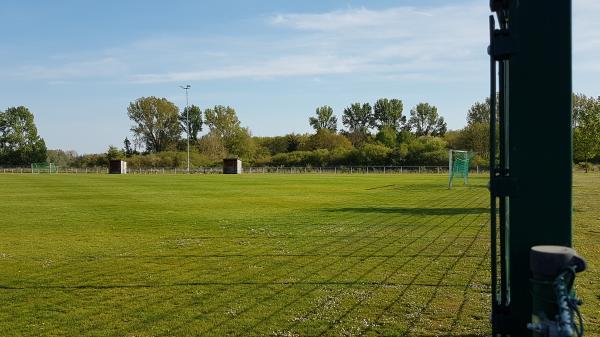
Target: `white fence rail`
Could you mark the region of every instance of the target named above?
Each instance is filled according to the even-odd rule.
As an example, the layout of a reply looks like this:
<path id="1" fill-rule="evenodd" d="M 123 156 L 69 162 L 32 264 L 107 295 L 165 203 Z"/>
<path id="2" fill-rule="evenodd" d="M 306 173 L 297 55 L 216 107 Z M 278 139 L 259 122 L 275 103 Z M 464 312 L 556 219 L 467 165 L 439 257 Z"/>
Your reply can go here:
<path id="1" fill-rule="evenodd" d="M 337 166 L 335 167 L 244 167 L 244 174 L 420 174 L 448 174 L 448 166 Z M 129 167 L 128 174 L 185 174 L 189 172 L 184 168 L 135 168 Z M 66 174 L 104 174 L 108 173 L 108 168 L 104 167 L 82 168 L 73 168 L 57 167 L 57 173 Z M 222 167 L 200 167 L 198 168 L 191 168 L 189 173 L 196 174 L 222 174 Z M 39 173 L 37 169 L 34 173 L 31 168 L 19 167 L 0 168 L 0 173 L 7 174 L 16 174 Z M 473 173 L 483 173 L 483 170 L 478 167 L 470 171 Z"/>

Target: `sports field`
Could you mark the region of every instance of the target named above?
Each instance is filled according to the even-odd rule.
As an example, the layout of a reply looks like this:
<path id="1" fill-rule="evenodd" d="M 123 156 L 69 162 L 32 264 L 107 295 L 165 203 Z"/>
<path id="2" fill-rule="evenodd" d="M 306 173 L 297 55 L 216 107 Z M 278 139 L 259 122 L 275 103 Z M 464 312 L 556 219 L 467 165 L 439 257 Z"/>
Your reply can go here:
<path id="1" fill-rule="evenodd" d="M 445 175 L 178 175 L 137 176 L 133 175 L 0 175 L 0 336 L 349 336 L 485 336 L 489 331 L 488 195 L 485 176 L 471 178 L 471 186 L 447 190 Z M 578 174 L 575 178 L 575 246 L 588 260 L 591 269 L 578 279 L 578 292 L 583 298 L 589 336 L 600 335 L 600 273 L 596 270 L 600 262 L 600 174 Z"/>

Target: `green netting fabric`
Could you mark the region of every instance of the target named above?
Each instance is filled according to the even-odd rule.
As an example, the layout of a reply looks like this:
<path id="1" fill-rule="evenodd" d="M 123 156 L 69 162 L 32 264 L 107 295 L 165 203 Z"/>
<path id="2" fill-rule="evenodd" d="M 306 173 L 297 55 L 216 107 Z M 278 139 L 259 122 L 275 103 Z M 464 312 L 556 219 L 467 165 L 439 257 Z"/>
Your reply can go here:
<path id="1" fill-rule="evenodd" d="M 32 163 L 31 165 L 32 173 L 57 173 L 57 168 L 55 164 L 53 163 Z"/>
<path id="2" fill-rule="evenodd" d="M 449 177 L 449 188 L 453 187 L 452 186 L 453 178 L 456 176 L 463 178 L 464 185 L 468 183 L 468 177 L 470 165 L 470 160 L 471 156 L 470 152 L 464 151 L 459 151 L 451 150 L 449 156 L 450 154 Z"/>

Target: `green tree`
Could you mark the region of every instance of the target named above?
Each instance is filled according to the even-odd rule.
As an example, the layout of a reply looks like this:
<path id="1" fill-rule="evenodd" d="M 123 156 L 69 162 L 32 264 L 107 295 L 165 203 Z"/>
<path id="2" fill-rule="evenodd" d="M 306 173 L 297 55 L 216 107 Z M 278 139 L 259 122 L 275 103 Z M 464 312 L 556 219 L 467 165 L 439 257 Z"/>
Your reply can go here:
<path id="1" fill-rule="evenodd" d="M 126 156 L 127 157 L 131 157 L 134 153 L 134 151 L 131 146 L 132 146 L 131 141 L 130 141 L 127 136 L 124 140 L 124 152 Z"/>
<path id="2" fill-rule="evenodd" d="M 411 109 L 410 116 L 408 123 L 408 127 L 418 136 L 443 136 L 448 128 L 443 117 L 439 116 L 436 107 L 427 103 L 419 103 L 415 108 Z"/>
<path id="3" fill-rule="evenodd" d="M 286 135 L 287 145 L 287 152 L 291 152 L 298 151 L 301 147 L 303 145 L 303 141 L 306 137 L 302 135 L 291 133 L 293 134 L 290 134 Z"/>
<path id="4" fill-rule="evenodd" d="M 489 98 L 486 98 L 484 102 L 475 102 L 468 110 L 466 119 L 468 125 L 457 133 L 454 138 L 449 141 L 449 147 L 457 149 L 464 149 L 471 150 L 477 153 L 482 159 L 487 160 L 489 159 L 489 135 L 490 111 L 491 107 Z M 498 132 L 496 137 L 499 137 Z M 496 98 L 498 100 L 498 95 Z M 498 101 L 496 103 L 498 105 Z"/>
<path id="5" fill-rule="evenodd" d="M 596 101 L 593 97 L 589 97 L 583 94 L 579 93 L 574 93 L 572 99 L 572 103 L 573 107 L 572 112 L 572 128 L 578 128 L 581 116 L 586 113 L 586 111 L 596 103 Z"/>
<path id="6" fill-rule="evenodd" d="M 46 161 L 47 155 L 47 149 L 44 141 L 38 134 L 33 115 L 28 108 L 22 106 L 9 108 L 5 111 L 0 113 L 0 162 L 4 164 L 13 165 L 26 165 L 36 162 L 42 162 Z"/>
<path id="7" fill-rule="evenodd" d="M 489 98 L 486 98 L 485 102 L 475 102 L 469 109 L 467 115 L 467 124 L 470 125 L 474 123 L 489 123 L 490 119 L 490 102 Z"/>
<path id="8" fill-rule="evenodd" d="M 391 99 L 384 98 L 377 100 L 373 108 L 373 117 L 374 123 L 380 132 L 384 128 L 392 128 L 398 131 L 406 121 L 406 117 L 403 114 L 403 104 L 402 100 L 398 99 Z"/>
<path id="9" fill-rule="evenodd" d="M 125 155 L 123 152 L 116 147 L 112 145 L 110 145 L 106 153 L 106 157 L 108 161 L 113 160 L 122 160 Z"/>
<path id="10" fill-rule="evenodd" d="M 490 100 L 488 96 L 483 102 L 475 102 L 469 109 L 467 113 L 467 124 L 470 125 L 474 123 L 478 123 L 489 124 L 490 122 L 490 109 L 491 111 Z M 498 111 L 499 104 L 498 100 L 500 96 L 496 96 L 496 103 L 497 109 Z"/>
<path id="11" fill-rule="evenodd" d="M 311 135 L 306 145 L 306 150 L 314 150 L 323 149 L 332 150 L 340 148 L 343 149 L 348 149 L 352 148 L 352 144 L 347 138 L 342 135 L 334 133 L 328 129 L 320 129 L 315 135 Z"/>
<path id="12" fill-rule="evenodd" d="M 325 105 L 317 108 L 316 111 L 316 117 L 309 117 L 309 123 L 314 129 L 317 133 L 319 130 L 326 129 L 332 132 L 337 132 L 337 118 L 334 114 L 333 109 L 329 106 Z"/>
<path id="13" fill-rule="evenodd" d="M 249 159 L 253 156 L 257 149 L 256 145 L 253 140 L 249 129 L 242 127 L 240 122 L 234 109 L 228 106 L 217 105 L 217 106 L 205 110 L 205 123 L 209 128 L 211 133 L 218 135 L 222 140 L 228 154 L 238 156 L 245 159 Z"/>
<path id="14" fill-rule="evenodd" d="M 389 156 L 392 154 L 393 150 L 383 145 L 379 144 L 365 144 L 355 151 L 355 163 L 362 165 L 384 165 L 388 164 Z"/>
<path id="15" fill-rule="evenodd" d="M 347 129 L 347 134 L 354 146 L 358 146 L 365 142 L 369 135 L 369 129 L 373 124 L 374 120 L 372 106 L 368 103 L 355 103 L 344 109 L 342 120 Z"/>
<path id="16" fill-rule="evenodd" d="M 576 128 L 575 127 L 573 137 L 574 155 L 575 159 L 587 162 L 593 159 L 600 154 L 600 97 L 597 99 L 587 99 L 585 103 L 578 113 Z"/>
<path id="17" fill-rule="evenodd" d="M 375 139 L 382 144 L 388 147 L 392 148 L 396 146 L 398 142 L 398 133 L 397 131 L 394 127 L 390 126 L 383 126 L 380 131 L 376 134 Z"/>
<path id="18" fill-rule="evenodd" d="M 76 152 L 71 150 L 72 151 L 54 150 L 47 150 L 47 157 L 46 161 L 49 163 L 53 163 L 57 166 L 62 167 L 68 167 L 73 166 L 78 156 Z"/>
<path id="19" fill-rule="evenodd" d="M 209 133 L 201 137 L 198 142 L 197 146 L 200 153 L 208 157 L 211 161 L 215 162 L 220 161 L 227 156 L 227 151 L 223 142 L 221 136 L 213 132 L 209 132 Z"/>
<path id="20" fill-rule="evenodd" d="M 244 127 L 240 127 L 228 136 L 224 138 L 224 144 L 229 154 L 239 157 L 245 160 L 250 160 L 256 154 L 257 148 L 249 129 Z"/>
<path id="21" fill-rule="evenodd" d="M 142 97 L 131 103 L 128 108 L 128 116 L 135 123 L 130 129 L 140 141 L 146 146 L 146 150 L 150 152 L 161 152 L 175 147 L 181 135 L 181 131 L 178 119 L 179 114 L 179 110 L 176 105 L 164 98 L 152 97 Z"/>
<path id="22" fill-rule="evenodd" d="M 254 137 L 254 140 L 257 145 L 267 150 L 269 154 L 273 155 L 279 153 L 283 153 L 288 152 L 288 142 L 286 136 L 276 136 L 272 137 Z"/>
<path id="23" fill-rule="evenodd" d="M 182 132 L 186 133 L 186 135 L 189 135 L 190 141 L 193 144 L 197 142 L 199 132 L 202 131 L 203 122 L 201 109 L 197 105 L 192 105 L 187 107 L 181 112 L 179 116 L 179 120 Z M 189 124 L 188 121 L 188 115 L 189 117 Z"/>
<path id="24" fill-rule="evenodd" d="M 473 151 L 478 154 L 484 159 L 489 159 L 489 135 L 490 129 L 487 123 L 476 122 L 466 126 L 462 131 L 463 145 L 460 149 L 465 149 Z"/>
<path id="25" fill-rule="evenodd" d="M 408 130 L 404 129 L 399 132 L 397 136 L 398 143 L 405 144 L 407 144 L 414 140 L 416 137 L 415 135 Z"/>
<path id="26" fill-rule="evenodd" d="M 482 158 L 487 159 L 489 158 L 489 129 L 491 105 L 489 97 L 483 102 L 475 102 L 469 109 L 467 113 L 467 125 L 457 136 L 457 144 L 455 148 L 466 149 L 474 151 L 479 154 Z"/>
<path id="27" fill-rule="evenodd" d="M 447 165 L 448 161 L 448 156 L 447 143 L 441 138 L 433 136 L 421 136 L 411 141 L 408 145 L 408 151 L 406 157 L 406 163 L 409 165 Z"/>
<path id="28" fill-rule="evenodd" d="M 217 105 L 212 108 L 205 109 L 205 124 L 209 127 L 210 131 L 215 133 L 224 138 L 232 135 L 238 131 L 241 127 L 241 124 L 234 109 L 228 106 Z"/>

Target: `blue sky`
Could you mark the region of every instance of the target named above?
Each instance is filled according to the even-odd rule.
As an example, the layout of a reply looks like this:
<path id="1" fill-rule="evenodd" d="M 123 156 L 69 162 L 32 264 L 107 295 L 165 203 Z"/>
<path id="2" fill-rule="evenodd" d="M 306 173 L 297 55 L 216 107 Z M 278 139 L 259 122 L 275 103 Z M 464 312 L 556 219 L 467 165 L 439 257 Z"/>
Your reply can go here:
<path id="1" fill-rule="evenodd" d="M 423 101 L 436 105 L 452 130 L 464 126 L 466 111 L 473 102 L 484 99 L 488 91 L 487 26 L 488 0 L 470 1 L 277 1 L 273 0 L 231 1 L 7 1 L 0 2 L 0 109 L 24 104 L 34 112 L 39 131 L 50 148 L 72 149 L 80 153 L 103 152 L 111 144 L 121 147 L 131 125 L 125 111 L 129 102 L 143 96 L 166 97 L 183 108 L 186 97 L 178 85 L 191 84 L 190 102 L 203 108 L 217 104 L 230 105 L 236 109 L 241 120 L 257 136 L 311 131 L 307 120 L 317 106 L 329 104 L 339 116 L 344 107 L 354 102 L 373 102 L 379 97 L 400 98 L 405 102 L 405 114 L 416 104 Z M 600 2 L 593 0 L 574 0 L 574 90 L 595 96 L 599 95 L 600 53 Z"/>

